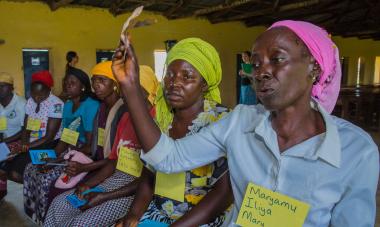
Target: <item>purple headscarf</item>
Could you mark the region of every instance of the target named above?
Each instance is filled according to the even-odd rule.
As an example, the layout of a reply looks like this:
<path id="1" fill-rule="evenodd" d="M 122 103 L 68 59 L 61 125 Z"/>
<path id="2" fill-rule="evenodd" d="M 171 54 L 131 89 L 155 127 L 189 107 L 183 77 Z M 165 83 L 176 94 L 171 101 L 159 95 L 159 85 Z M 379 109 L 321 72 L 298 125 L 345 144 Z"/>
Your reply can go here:
<path id="1" fill-rule="evenodd" d="M 325 30 L 313 24 L 307 22 L 301 21 L 284 20 L 272 24 L 268 30 L 275 27 L 286 27 L 294 32 L 305 44 L 321 68 L 321 73 L 316 84 L 313 85 L 312 91 L 312 95 L 327 112 L 331 113 L 336 103 L 339 94 L 341 77 L 341 68 L 338 49 Z"/>

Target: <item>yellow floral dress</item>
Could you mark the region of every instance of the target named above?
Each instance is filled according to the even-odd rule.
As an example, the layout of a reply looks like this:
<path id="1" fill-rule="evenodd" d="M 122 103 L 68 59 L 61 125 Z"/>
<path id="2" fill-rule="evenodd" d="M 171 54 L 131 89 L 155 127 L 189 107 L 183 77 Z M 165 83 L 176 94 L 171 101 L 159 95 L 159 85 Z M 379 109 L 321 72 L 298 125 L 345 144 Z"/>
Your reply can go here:
<path id="1" fill-rule="evenodd" d="M 215 184 L 222 176 L 228 172 L 227 158 L 223 157 L 212 163 L 186 172 L 186 181 L 184 197 L 185 197 L 184 202 L 180 202 L 172 199 L 163 197 L 158 195 L 154 195 L 153 199 L 148 209 L 140 220 L 142 222 L 147 219 L 164 223 L 169 224 L 173 223 L 187 212 L 193 207 L 212 189 Z M 217 103 L 207 100 L 204 101 L 204 112 L 200 113 L 189 128 L 187 136 L 196 133 L 204 127 L 220 119 L 228 113 L 228 109 L 217 104 Z M 225 218 L 225 213 L 223 213 L 213 221 L 207 225 L 202 226 L 220 226 L 223 222 Z"/>

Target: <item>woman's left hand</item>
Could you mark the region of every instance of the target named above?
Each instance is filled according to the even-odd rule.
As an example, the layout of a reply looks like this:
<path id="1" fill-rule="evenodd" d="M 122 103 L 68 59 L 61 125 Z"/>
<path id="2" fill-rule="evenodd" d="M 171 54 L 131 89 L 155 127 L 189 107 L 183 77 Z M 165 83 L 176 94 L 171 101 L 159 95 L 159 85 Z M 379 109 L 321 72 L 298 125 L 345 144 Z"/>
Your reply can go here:
<path id="1" fill-rule="evenodd" d="M 92 208 L 103 203 L 103 202 L 107 201 L 106 193 L 100 192 L 93 192 L 86 194 L 84 197 L 88 202 L 83 206 L 79 209 L 84 210 L 86 210 L 90 208 Z"/>

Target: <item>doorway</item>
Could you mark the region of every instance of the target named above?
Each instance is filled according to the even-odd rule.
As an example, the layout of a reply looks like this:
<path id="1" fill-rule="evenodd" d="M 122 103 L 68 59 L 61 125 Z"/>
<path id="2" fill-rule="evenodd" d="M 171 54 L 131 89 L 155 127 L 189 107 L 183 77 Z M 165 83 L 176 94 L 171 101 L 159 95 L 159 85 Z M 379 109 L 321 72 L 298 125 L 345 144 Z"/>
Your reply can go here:
<path id="1" fill-rule="evenodd" d="M 23 53 L 23 59 L 24 81 L 24 85 L 25 97 L 27 100 L 30 96 L 31 78 L 31 77 L 33 73 L 43 70 L 49 70 L 49 50 L 47 49 L 28 49 L 24 48 L 26 49 L 22 49 Z"/>

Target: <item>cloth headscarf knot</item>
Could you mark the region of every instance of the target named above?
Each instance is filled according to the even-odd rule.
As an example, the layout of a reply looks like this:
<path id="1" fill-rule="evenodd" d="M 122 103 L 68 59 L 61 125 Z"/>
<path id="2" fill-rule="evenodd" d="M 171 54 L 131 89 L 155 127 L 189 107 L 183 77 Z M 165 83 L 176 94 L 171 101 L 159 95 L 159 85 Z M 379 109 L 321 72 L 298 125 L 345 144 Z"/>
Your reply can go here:
<path id="1" fill-rule="evenodd" d="M 212 45 L 198 38 L 188 38 L 182 40 L 172 47 L 167 56 L 166 61 L 166 66 L 176 60 L 184 60 L 191 64 L 200 74 L 205 80 L 208 86 L 208 89 L 205 94 L 204 98 L 221 104 L 220 92 L 218 87 L 222 78 L 222 72 L 221 63 L 218 52 L 216 50 Z M 166 132 L 173 119 L 173 114 L 171 113 L 171 109 L 166 102 L 163 93 L 163 81 L 158 90 L 156 102 L 156 120 L 162 131 Z"/>
<path id="2" fill-rule="evenodd" d="M 159 83 L 156 76 L 151 68 L 152 67 L 150 67 L 146 65 L 141 65 L 139 66 L 140 74 L 140 83 L 144 89 L 145 89 L 148 94 L 148 98 L 149 102 L 153 105 L 155 100 Z"/>
<path id="3" fill-rule="evenodd" d="M 91 76 L 95 76 L 95 75 L 99 76 L 103 76 L 108 78 L 109 79 L 113 80 L 117 88 L 117 92 L 118 94 L 120 90 L 119 88 L 119 84 L 115 77 L 114 76 L 112 70 L 112 61 L 103 61 L 105 62 L 101 62 L 94 66 L 91 72 Z"/>
<path id="4" fill-rule="evenodd" d="M 106 61 L 99 63 L 93 67 L 92 71 L 91 72 L 92 76 L 96 75 L 103 76 L 104 76 L 116 82 L 117 84 L 117 81 L 113 74 L 111 66 L 112 66 L 112 61 Z"/>
<path id="5" fill-rule="evenodd" d="M 33 74 L 32 75 L 31 82 L 33 83 L 37 82 L 41 83 L 50 88 L 53 87 L 54 83 L 52 76 L 48 70 L 41 70 L 43 71 L 39 71 Z"/>
<path id="6" fill-rule="evenodd" d="M 311 95 L 316 99 L 327 112 L 331 113 L 333 110 L 339 94 L 341 78 L 341 68 L 339 56 L 339 50 L 326 31 L 322 28 L 308 22 L 300 21 L 285 20 L 277 22 L 270 26 L 268 30 L 277 27 L 286 27 L 295 33 L 305 44 L 314 58 L 321 68 L 321 73 L 313 86 Z"/>

